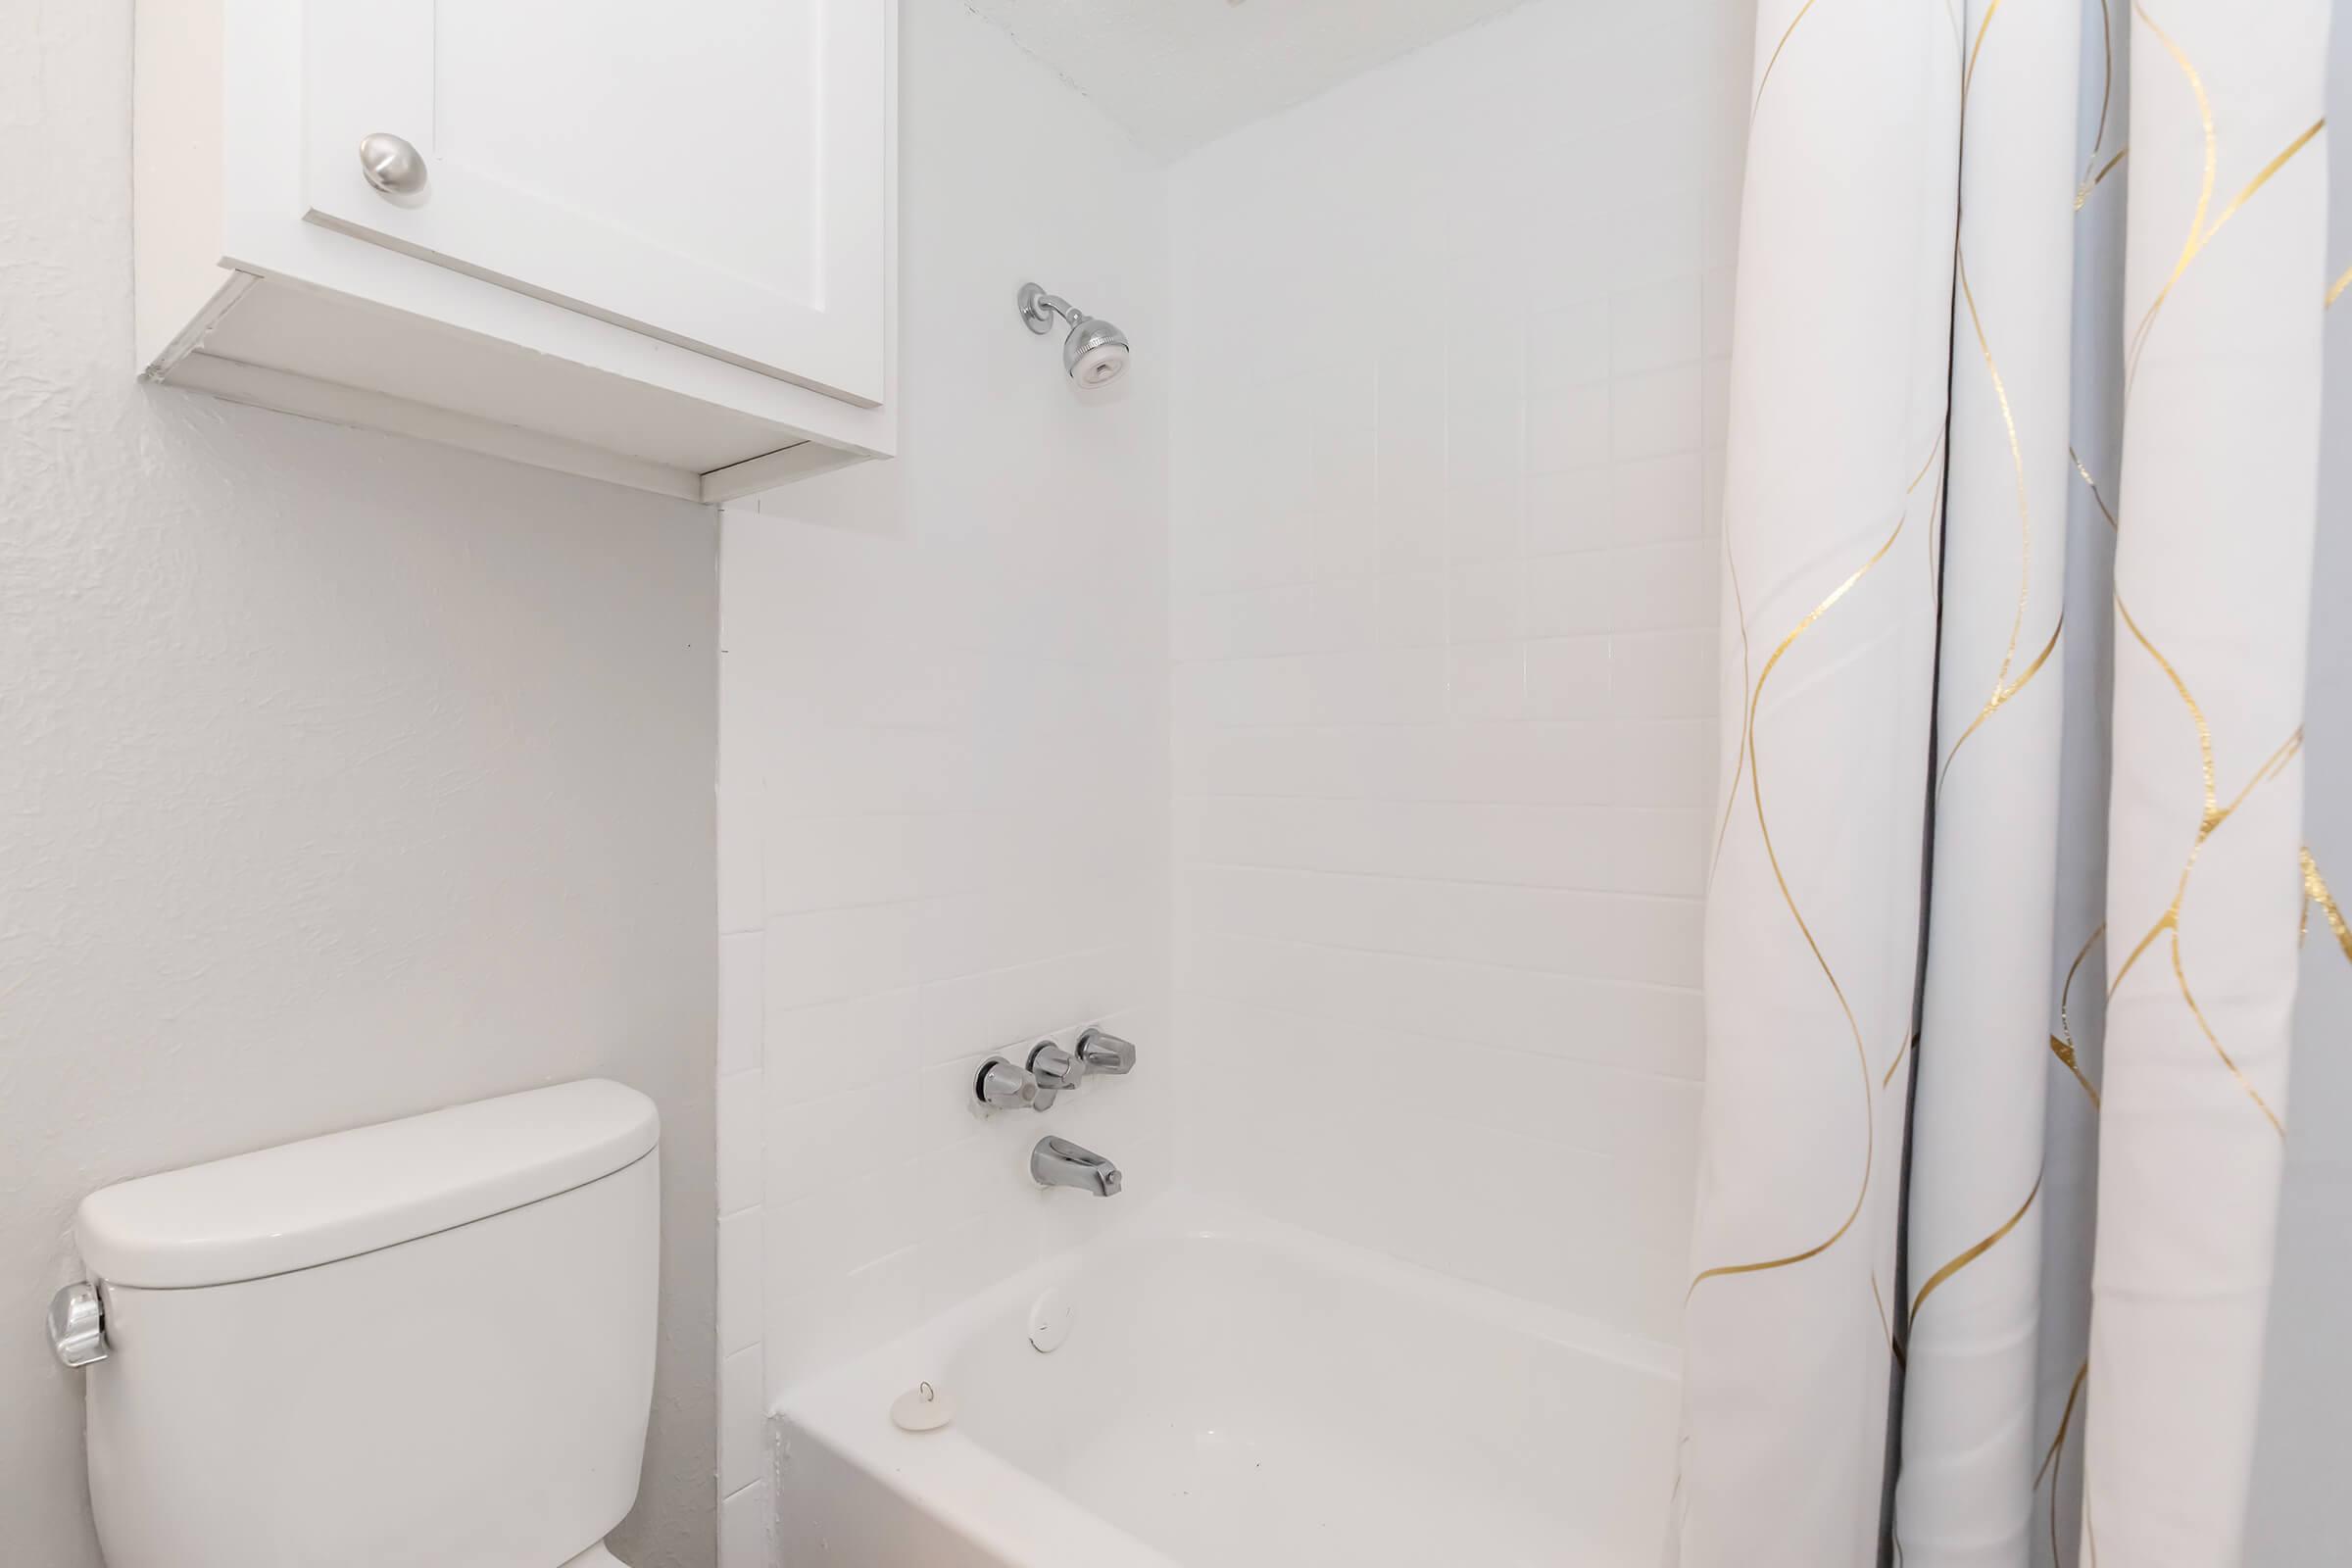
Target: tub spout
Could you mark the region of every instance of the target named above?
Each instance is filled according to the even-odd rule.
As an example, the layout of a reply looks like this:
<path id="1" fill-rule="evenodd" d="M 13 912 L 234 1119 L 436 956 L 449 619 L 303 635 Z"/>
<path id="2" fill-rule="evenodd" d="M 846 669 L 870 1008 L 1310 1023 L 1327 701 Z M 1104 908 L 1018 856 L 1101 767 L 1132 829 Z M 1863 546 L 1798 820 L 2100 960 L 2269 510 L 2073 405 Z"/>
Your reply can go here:
<path id="1" fill-rule="evenodd" d="M 1063 1186 L 1079 1189 L 1105 1198 L 1121 1192 L 1122 1176 L 1117 1167 L 1104 1157 L 1058 1136 L 1046 1136 L 1033 1149 L 1029 1161 L 1032 1178 L 1042 1187 Z"/>

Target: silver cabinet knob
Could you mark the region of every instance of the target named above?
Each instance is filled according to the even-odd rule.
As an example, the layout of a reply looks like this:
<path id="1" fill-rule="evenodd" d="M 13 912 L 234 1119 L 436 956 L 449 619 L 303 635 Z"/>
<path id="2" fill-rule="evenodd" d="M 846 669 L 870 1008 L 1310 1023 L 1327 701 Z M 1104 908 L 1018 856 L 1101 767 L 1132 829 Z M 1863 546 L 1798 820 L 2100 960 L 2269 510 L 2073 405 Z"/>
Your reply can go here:
<path id="1" fill-rule="evenodd" d="M 427 172 L 424 158 L 412 143 L 397 135 L 378 131 L 363 138 L 358 149 L 364 176 L 374 189 L 389 196 L 413 196 L 422 191 L 427 181 Z"/>
<path id="2" fill-rule="evenodd" d="M 1054 1045 L 1050 1039 L 1035 1045 L 1028 1059 L 1028 1068 L 1036 1083 L 1034 1105 L 1040 1111 L 1048 1109 L 1062 1091 L 1075 1088 L 1082 1070 L 1071 1054 Z"/>
<path id="3" fill-rule="evenodd" d="M 54 1351 L 68 1368 L 80 1368 L 106 1359 L 110 1353 L 104 1332 L 102 1303 L 95 1288 L 84 1281 L 63 1287 L 52 1297 L 47 1313 L 47 1325 Z"/>
<path id="4" fill-rule="evenodd" d="M 1090 1027 L 1079 1035 L 1076 1045 L 1076 1056 L 1087 1074 L 1123 1075 L 1133 1071 L 1138 1051 L 1132 1043 L 1097 1028 Z"/>
<path id="5" fill-rule="evenodd" d="M 1037 1093 L 1037 1086 L 1026 1071 L 1003 1056 L 994 1056 L 984 1063 L 975 1083 L 974 1094 L 983 1106 L 1002 1109 L 1015 1108 L 1031 1104 Z"/>

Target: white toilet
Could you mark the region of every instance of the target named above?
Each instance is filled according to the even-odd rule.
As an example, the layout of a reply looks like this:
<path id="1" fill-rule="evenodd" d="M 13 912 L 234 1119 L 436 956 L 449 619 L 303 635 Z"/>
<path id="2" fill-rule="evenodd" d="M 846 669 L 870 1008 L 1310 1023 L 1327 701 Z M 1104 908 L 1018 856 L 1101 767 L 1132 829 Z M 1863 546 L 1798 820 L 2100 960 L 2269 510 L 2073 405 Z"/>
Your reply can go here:
<path id="1" fill-rule="evenodd" d="M 658 1285 L 658 1113 L 648 1098 L 615 1082 L 583 1081 L 452 1108 L 123 1183 L 85 1199 L 75 1228 L 103 1324 L 86 1322 L 87 1446 L 95 1525 L 111 1568 L 612 1568 L 603 1541 L 636 1497 L 653 1384 Z"/>

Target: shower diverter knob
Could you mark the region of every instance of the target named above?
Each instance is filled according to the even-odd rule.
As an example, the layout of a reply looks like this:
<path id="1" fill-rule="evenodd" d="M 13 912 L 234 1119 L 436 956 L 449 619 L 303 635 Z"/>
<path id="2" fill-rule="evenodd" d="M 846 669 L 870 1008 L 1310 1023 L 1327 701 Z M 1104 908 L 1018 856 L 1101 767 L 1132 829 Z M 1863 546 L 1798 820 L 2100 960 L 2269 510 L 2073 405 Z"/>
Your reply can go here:
<path id="1" fill-rule="evenodd" d="M 1075 1088 L 1084 1071 L 1070 1053 L 1054 1044 L 1051 1040 L 1041 1040 L 1034 1048 L 1028 1059 L 1028 1068 L 1036 1084 L 1034 1107 L 1042 1111 L 1048 1109 L 1062 1091 Z"/>

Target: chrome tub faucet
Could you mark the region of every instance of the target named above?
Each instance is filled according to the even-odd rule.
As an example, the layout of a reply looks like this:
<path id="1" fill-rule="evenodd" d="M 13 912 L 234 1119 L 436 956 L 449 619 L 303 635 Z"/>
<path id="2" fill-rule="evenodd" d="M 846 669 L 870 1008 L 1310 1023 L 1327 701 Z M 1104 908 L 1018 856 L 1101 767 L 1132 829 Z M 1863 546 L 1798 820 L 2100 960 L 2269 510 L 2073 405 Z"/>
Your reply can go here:
<path id="1" fill-rule="evenodd" d="M 1031 1176 L 1042 1187 L 1069 1187 L 1106 1198 L 1121 1192 L 1122 1174 L 1107 1158 L 1058 1136 L 1048 1135 L 1033 1147 L 1029 1163 Z"/>

